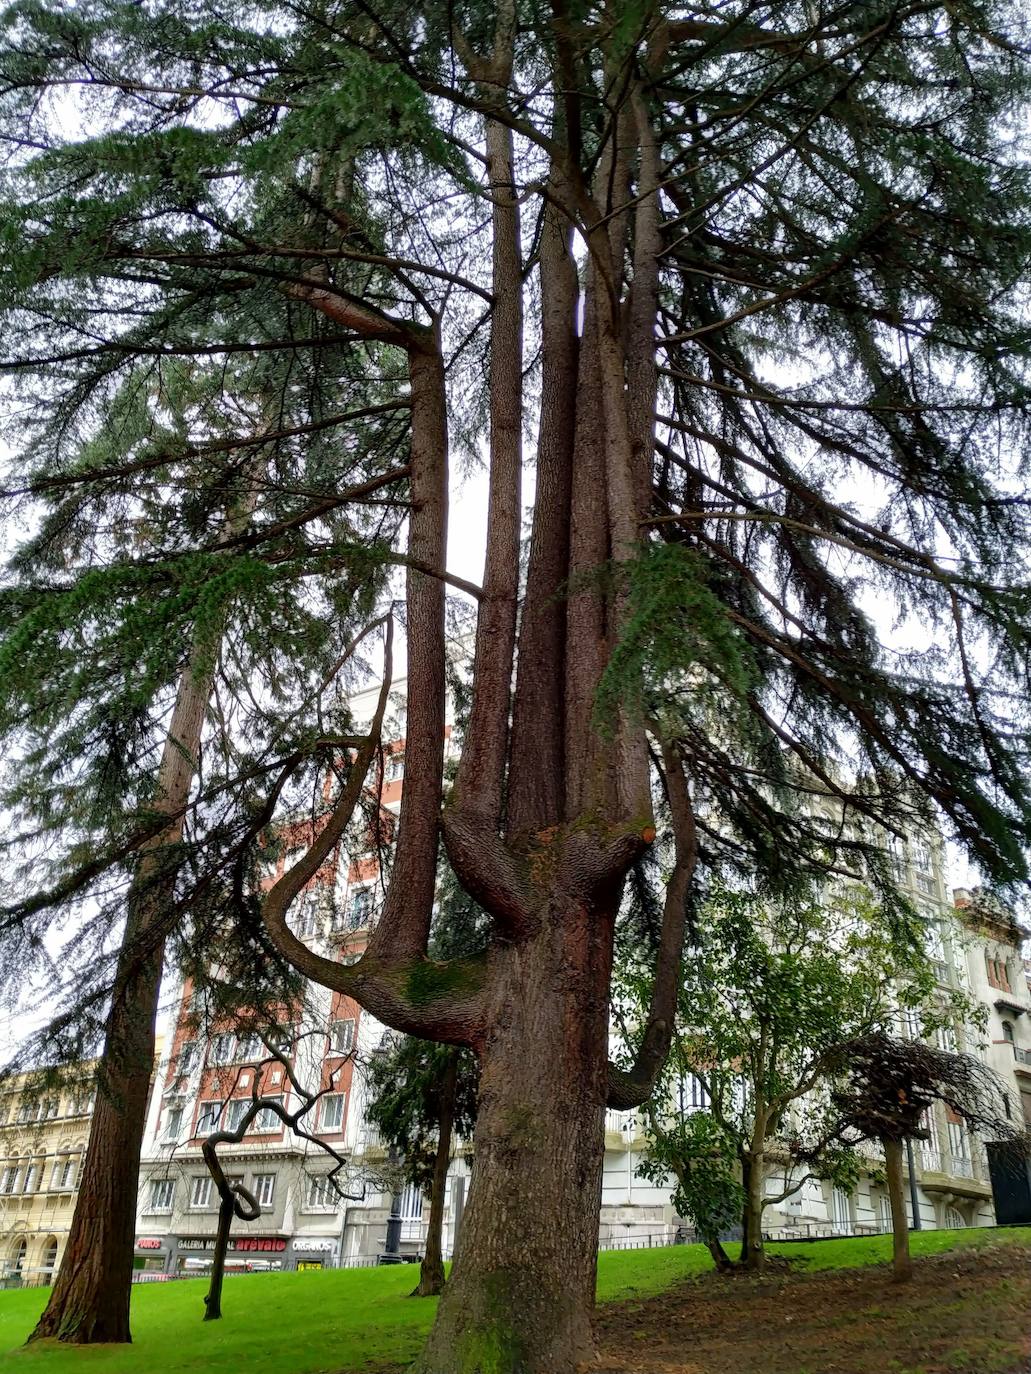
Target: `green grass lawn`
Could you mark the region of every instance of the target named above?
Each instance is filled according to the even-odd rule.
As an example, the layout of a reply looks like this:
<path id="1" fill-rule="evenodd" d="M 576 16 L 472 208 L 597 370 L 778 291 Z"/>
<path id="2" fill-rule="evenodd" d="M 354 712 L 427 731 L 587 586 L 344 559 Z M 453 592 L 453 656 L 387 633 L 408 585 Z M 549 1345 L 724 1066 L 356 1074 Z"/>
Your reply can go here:
<path id="1" fill-rule="evenodd" d="M 133 1293 L 133 1346 L 74 1348 L 56 1345 L 18 1349 L 46 1300 L 45 1289 L 0 1292 L 0 1365 L 27 1374 L 69 1374 L 73 1369 L 95 1374 L 203 1374 L 307 1374 L 406 1362 L 414 1357 L 434 1315 L 436 1301 L 406 1297 L 417 1277 L 414 1267 L 251 1275 L 226 1280 L 223 1321 L 202 1323 L 204 1280 L 136 1286 Z M 648 1297 L 711 1267 L 709 1255 L 701 1245 L 606 1253 L 600 1257 L 598 1291 L 601 1301 Z M 890 1258 L 889 1237 L 771 1246 L 809 1269 L 847 1268 L 884 1262 Z M 912 1236 L 915 1255 L 933 1254 L 957 1245 L 975 1245 L 1006 1240 L 1031 1246 L 1031 1230 L 1001 1229 L 993 1231 L 921 1232 Z"/>

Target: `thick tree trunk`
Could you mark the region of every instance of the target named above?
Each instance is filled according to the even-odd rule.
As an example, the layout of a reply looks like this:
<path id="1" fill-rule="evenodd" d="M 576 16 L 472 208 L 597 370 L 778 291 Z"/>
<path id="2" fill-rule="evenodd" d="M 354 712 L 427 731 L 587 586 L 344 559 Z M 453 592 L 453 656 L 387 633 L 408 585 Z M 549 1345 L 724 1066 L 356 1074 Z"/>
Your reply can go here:
<path id="1" fill-rule="evenodd" d="M 475 1138 L 476 1174 L 452 1273 L 443 1295 L 435 1326 L 415 1369 L 420 1374 L 567 1374 L 592 1354 L 591 1315 L 593 1308 L 602 1166 L 612 912 L 566 909 L 544 913 L 544 928 L 530 941 L 496 949 L 489 1039 L 482 1048 L 479 1109 Z"/>
<path id="2" fill-rule="evenodd" d="M 139 1163 L 153 1066 L 155 1021 L 162 964 L 163 940 L 141 959 L 136 941 L 144 932 L 145 913 L 130 910 L 116 977 L 116 989 L 108 1019 L 105 1046 L 87 1152 L 66 1251 L 47 1306 L 29 1340 L 51 1337 L 75 1343 L 130 1342 L 129 1314 Z"/>
<path id="3" fill-rule="evenodd" d="M 893 1277 L 896 1282 L 905 1282 L 912 1278 L 912 1262 L 910 1252 L 908 1219 L 906 1209 L 903 1174 L 903 1143 L 899 1140 L 886 1139 L 882 1142 L 884 1147 L 887 1181 L 893 1226 Z"/>
<path id="4" fill-rule="evenodd" d="M 225 1263 L 234 1212 L 234 1198 L 231 1193 L 220 1198 L 219 1217 L 209 1290 L 204 1300 L 205 1310 L 203 1321 L 222 1319 L 221 1300 L 225 1269 Z"/>
<path id="5" fill-rule="evenodd" d="M 740 1264 L 746 1269 L 755 1272 L 763 1271 L 767 1262 L 762 1230 L 762 1221 L 764 1206 L 765 1169 L 761 1158 L 751 1157 L 743 1168 L 743 1180 L 745 1191 L 745 1203 L 743 1219 L 743 1238 Z"/>
<path id="6" fill-rule="evenodd" d="M 442 1086 L 437 1145 L 430 1196 L 430 1212 L 425 1251 L 420 1270 L 420 1281 L 411 1296 L 438 1296 L 443 1290 L 445 1280 L 442 1249 L 442 1234 L 447 1175 L 450 1159 L 458 1070 L 459 1051 L 453 1048 L 448 1054 L 448 1065 Z"/>
<path id="7" fill-rule="evenodd" d="M 129 892 L 127 918 L 115 974 L 88 1148 L 66 1249 L 48 1304 L 29 1340 L 51 1337 L 74 1343 L 131 1342 L 129 1312 L 140 1157 L 154 1063 L 156 1020 L 165 941 L 178 865 L 177 850 L 213 677 L 213 657 L 197 644 L 181 679 L 160 767 L 155 812 L 169 816 L 170 824 L 145 847 Z"/>

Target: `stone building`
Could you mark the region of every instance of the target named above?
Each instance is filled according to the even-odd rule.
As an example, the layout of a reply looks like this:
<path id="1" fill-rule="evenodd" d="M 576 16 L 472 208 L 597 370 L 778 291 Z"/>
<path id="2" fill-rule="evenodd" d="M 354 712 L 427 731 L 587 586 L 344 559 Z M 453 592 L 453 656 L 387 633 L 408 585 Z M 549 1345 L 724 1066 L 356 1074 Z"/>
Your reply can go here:
<path id="1" fill-rule="evenodd" d="M 49 1282 L 56 1271 L 64 1251 L 72 1217 L 93 1108 L 92 1067 L 84 1066 L 80 1080 L 66 1087 L 41 1089 L 38 1075 L 26 1073 L 11 1078 L 0 1089 L 0 1283 L 26 1285 Z"/>

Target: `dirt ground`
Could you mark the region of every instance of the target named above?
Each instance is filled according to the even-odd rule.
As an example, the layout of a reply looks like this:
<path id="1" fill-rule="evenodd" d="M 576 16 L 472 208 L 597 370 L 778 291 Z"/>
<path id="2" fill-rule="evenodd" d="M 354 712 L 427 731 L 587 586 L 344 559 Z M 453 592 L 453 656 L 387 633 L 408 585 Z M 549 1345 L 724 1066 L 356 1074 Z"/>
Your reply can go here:
<path id="1" fill-rule="evenodd" d="M 592 1374 L 853 1374 L 1031 1374 L 1031 1256 L 1024 1246 L 1002 1246 L 956 1252 L 918 1261 L 913 1281 L 904 1287 L 892 1284 L 889 1270 L 880 1267 L 805 1275 L 783 1267 L 762 1278 L 705 1276 L 652 1299 L 601 1308 L 596 1323 L 600 1359 Z"/>

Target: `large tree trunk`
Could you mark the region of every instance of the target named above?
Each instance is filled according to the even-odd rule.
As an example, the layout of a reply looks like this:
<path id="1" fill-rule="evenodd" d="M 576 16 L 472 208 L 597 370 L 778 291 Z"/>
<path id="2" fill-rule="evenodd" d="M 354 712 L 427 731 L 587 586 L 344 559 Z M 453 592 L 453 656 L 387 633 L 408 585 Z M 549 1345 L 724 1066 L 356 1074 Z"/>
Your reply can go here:
<path id="1" fill-rule="evenodd" d="M 448 1052 L 448 1063 L 442 1088 L 438 1130 L 438 1138 L 430 1196 L 430 1213 L 425 1251 L 420 1270 L 420 1280 L 412 1296 L 437 1296 L 442 1292 L 445 1282 L 442 1249 L 442 1231 L 447 1175 L 450 1160 L 458 1071 L 459 1050 L 453 1049 Z"/>
<path id="2" fill-rule="evenodd" d="M 887 1183 L 892 1217 L 893 1237 L 893 1277 L 896 1282 L 905 1282 L 911 1279 L 913 1270 L 910 1252 L 908 1219 L 906 1209 L 903 1175 L 903 1143 L 896 1139 L 884 1139 L 883 1144 L 885 1156 Z"/>
<path id="3" fill-rule="evenodd" d="M 146 957 L 140 957 L 137 941 L 145 934 L 146 913 L 137 904 L 128 917 L 116 978 L 116 988 L 109 1017 L 88 1148 L 67 1246 L 46 1308 L 29 1340 L 50 1337 L 77 1343 L 130 1342 L 129 1312 L 139 1164 L 153 1064 L 155 1019 L 161 973 L 163 941 L 159 941 Z"/>
<path id="4" fill-rule="evenodd" d="M 177 852 L 214 671 L 212 655 L 197 645 L 181 679 L 160 766 L 155 812 L 171 817 L 169 825 L 145 846 L 129 892 L 127 918 L 115 976 L 86 1159 L 66 1249 L 49 1302 L 29 1340 L 51 1337 L 75 1343 L 131 1342 L 129 1314 L 139 1167 L 155 1050 L 155 1030 L 164 949 L 178 864 Z"/>
<path id="5" fill-rule="evenodd" d="M 420 1374 L 514 1374 L 524 1371 L 570 1372 L 592 1354 L 591 1317 L 593 1308 L 603 1154 L 603 1115 L 606 1087 L 608 990 L 612 913 L 584 908 L 576 911 L 557 901 L 544 913 L 544 927 L 531 941 L 497 949 L 489 1038 L 482 1048 L 479 1109 L 475 1138 L 476 1173 L 452 1274 L 443 1294 L 435 1327 L 415 1368 Z"/>
<path id="6" fill-rule="evenodd" d="M 740 1264 L 748 1270 L 760 1273 L 766 1266 L 766 1255 L 762 1230 L 762 1221 L 764 1205 L 765 1170 L 762 1158 L 751 1156 L 743 1167 L 743 1182 L 745 1190 L 745 1203 L 743 1219 L 743 1238 Z"/>

